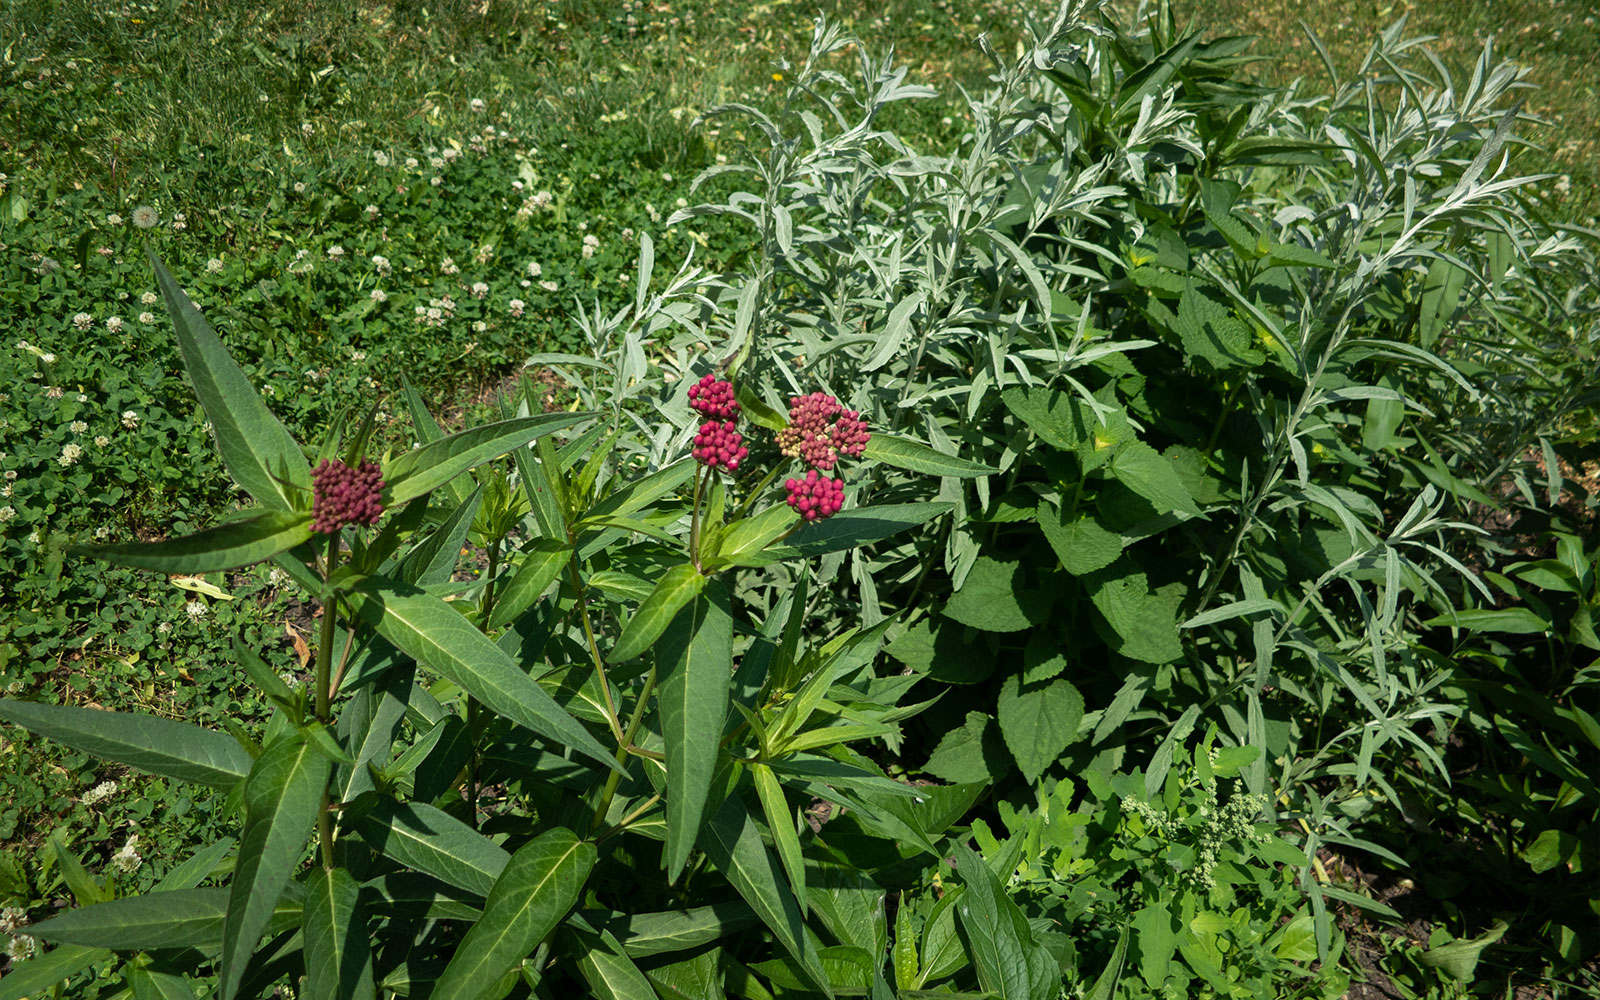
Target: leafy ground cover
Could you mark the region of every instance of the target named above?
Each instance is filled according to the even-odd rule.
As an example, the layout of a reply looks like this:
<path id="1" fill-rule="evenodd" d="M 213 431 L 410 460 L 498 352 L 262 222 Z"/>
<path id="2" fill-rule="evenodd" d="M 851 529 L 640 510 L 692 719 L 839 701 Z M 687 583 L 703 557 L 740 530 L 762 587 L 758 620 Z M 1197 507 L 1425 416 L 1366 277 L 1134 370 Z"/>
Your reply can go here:
<path id="1" fill-rule="evenodd" d="M 69 546 L 178 538 L 234 516 L 250 485 L 210 447 L 230 440 L 219 410 L 198 406 L 145 247 L 160 254 L 290 433 L 308 443 L 376 397 L 368 452 L 393 460 L 437 429 L 569 407 L 610 414 L 614 437 L 571 437 L 559 453 L 480 466 L 391 532 L 423 552 L 433 584 L 471 584 L 472 620 L 544 678 L 591 735 L 618 729 L 613 697 L 667 747 L 666 792 L 546 765 L 522 781 L 539 722 L 453 675 L 407 707 L 377 816 L 481 818 L 457 789 L 494 790 L 476 877 L 387 853 L 366 812 L 337 823 L 373 851 L 337 860 L 381 894 L 414 874 L 481 897 L 510 850 L 543 857 L 577 810 L 630 827 L 593 869 L 599 894 L 523 974 L 523 989 L 705 995 L 942 988 L 1004 995 L 1339 995 L 1349 985 L 1413 995 L 1593 988 L 1594 723 L 1593 260 L 1586 234 L 1557 221 L 1585 208 L 1583 171 L 1568 168 L 1586 104 L 1574 90 L 1554 151 L 1569 181 L 1520 179 L 1550 162 L 1520 147 L 1516 76 L 1490 55 L 1443 72 L 1401 31 L 1329 36 L 1339 78 L 1288 92 L 1243 82 L 1263 67 L 1243 42 L 1189 38 L 1177 17 L 1040 24 L 1019 43 L 1020 10 L 915 6 L 834 11 L 866 44 L 810 29 L 810 9 L 557 5 L 471 8 L 17 4 L 7 10 L 7 186 L 0 203 L 8 318 L 19 342 L 5 357 L 2 666 L 9 696 L 164 715 L 288 748 L 334 718 L 293 690 L 326 686 L 327 616 L 288 565 L 164 565 L 171 577 L 81 561 Z M 589 548 L 525 623 L 495 615 L 492 595 L 555 566 L 533 537 L 559 538 L 667 471 L 692 432 L 683 381 L 716 371 L 739 383 L 754 466 L 775 467 L 788 396 L 823 389 L 866 416 L 879 442 L 849 479 L 850 505 L 954 509 L 901 539 L 863 533 L 792 576 L 741 556 L 759 528 L 699 529 L 729 512 L 677 480 L 633 529 L 659 542 Z M 3 887 L 22 918 L 38 920 L 69 893 L 85 903 L 228 876 L 239 805 L 222 791 L 189 794 L 11 730 L 6 744 Z M 781 635 L 767 683 L 734 680 L 745 723 L 723 749 L 729 822 L 760 833 L 698 840 L 676 802 L 707 801 L 710 777 L 682 755 L 682 719 L 631 661 L 659 586 L 721 570 L 737 607 L 731 667 Z M 661 959 L 594 911 L 723 905 L 741 897 L 759 919 L 706 919 L 711 950 Z M 393 955 L 452 943 L 489 905 L 422 928 L 384 917 L 377 980 L 403 995 L 421 973 Z M 93 966 L 105 995 L 207 969 L 158 957 Z M 359 667 L 336 734 L 346 745 L 384 696 Z M 562 519 L 540 510 L 535 484 L 553 468 L 582 476 Z M 924 784 L 925 808 L 884 818 L 883 774 Z M 491 392 L 528 356 L 547 387 L 508 401 Z M 853 770 L 822 783 L 793 757 L 819 747 Z M 692 847 L 709 880 L 690 892 L 665 885 Z M 764 864 L 786 891 L 752 899 L 743 864 Z M 1580 49 L 1524 48 L 1553 79 Z M 784 912 L 811 899 L 815 956 Z M 205 871 L 176 864 L 205 844 L 224 845 Z M 136 952 L 119 938 L 53 938 L 43 939 Z M 742 106 L 690 128 L 700 111 L 729 100 Z M 827 695 L 817 721 L 786 706 Z M 1273 24 L 1268 53 L 1296 49 Z M 253 940 L 223 957 L 235 976 Z"/>

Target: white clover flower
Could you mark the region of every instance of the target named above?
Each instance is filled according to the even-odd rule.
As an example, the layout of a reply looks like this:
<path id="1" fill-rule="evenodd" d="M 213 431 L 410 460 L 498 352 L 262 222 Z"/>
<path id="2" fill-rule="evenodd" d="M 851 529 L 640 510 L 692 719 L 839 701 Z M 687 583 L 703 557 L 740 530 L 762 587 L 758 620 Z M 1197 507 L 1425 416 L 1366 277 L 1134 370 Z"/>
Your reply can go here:
<path id="1" fill-rule="evenodd" d="M 24 339 L 22 339 L 17 342 L 17 348 L 21 350 L 32 350 L 34 349 L 30 342 Z"/>
<path id="2" fill-rule="evenodd" d="M 124 221 L 123 217 L 116 213 L 112 213 L 106 217 L 107 223 L 112 226 L 119 226 L 123 225 Z"/>
<path id="3" fill-rule="evenodd" d="M 15 489 L 13 483 L 7 482 L 4 486 L 0 486 L 0 498 L 10 498 L 14 495 Z"/>
<path id="4" fill-rule="evenodd" d="M 16 509 L 12 506 L 8 505 L 0 509 L 0 523 L 4 523 L 8 522 L 16 517 Z"/>
<path id="5" fill-rule="evenodd" d="M 419 165 L 419 161 L 414 157 L 407 157 L 404 164 L 407 169 L 416 170 Z"/>
<path id="6" fill-rule="evenodd" d="M 371 259 L 372 263 L 377 271 L 381 274 L 387 275 L 391 272 L 392 268 L 391 262 L 385 257 L 381 255 L 374 255 Z"/>
<path id="7" fill-rule="evenodd" d="M 483 244 L 475 253 L 474 258 L 477 263 L 482 264 L 487 264 L 492 258 L 494 254 L 494 247 L 489 244 Z"/>
<path id="8" fill-rule="evenodd" d="M 147 291 L 141 294 L 140 299 L 141 303 L 147 306 L 152 306 L 158 302 L 160 298 L 153 292 Z"/>
<path id="9" fill-rule="evenodd" d="M 306 186 L 304 182 L 295 182 L 292 189 L 297 193 L 304 193 Z"/>
<path id="10" fill-rule="evenodd" d="M 37 356 L 46 364 L 54 364 L 57 359 L 56 355 L 50 352 L 42 352 Z M 52 398 L 60 398 L 58 396 Z"/>
<path id="11" fill-rule="evenodd" d="M 489 286 L 485 283 L 480 281 L 473 283 L 470 287 L 470 292 L 475 298 L 482 299 L 488 294 Z"/>
<path id="12" fill-rule="evenodd" d="M 16 470 L 7 470 L 4 474 L 4 478 L 9 482 L 14 481 L 18 478 L 18 474 Z"/>
<path id="13" fill-rule="evenodd" d="M 118 785 L 116 781 L 108 780 L 97 784 L 82 795 L 81 802 L 86 805 L 94 805 L 106 799 L 116 792 Z"/>
<path id="14" fill-rule="evenodd" d="M 130 430 L 137 428 L 141 419 L 138 413 L 132 410 L 124 410 L 120 416 L 120 421 L 123 427 Z"/>
<path id="15" fill-rule="evenodd" d="M 675 202 L 676 208 L 683 209 L 688 207 L 688 203 L 685 198 L 679 197 Z"/>
<path id="16" fill-rule="evenodd" d="M 513 317 L 522 317 L 526 305 L 523 300 L 514 298 L 509 301 L 508 305 L 510 313 Z"/>
<path id="17" fill-rule="evenodd" d="M 443 159 L 447 162 L 451 162 L 460 155 L 459 150 L 452 147 L 446 147 L 440 154 Z"/>
<path id="18" fill-rule="evenodd" d="M 480 98 L 472 98 L 469 102 L 469 107 L 473 112 L 480 113 L 486 110 L 486 104 L 484 100 Z"/>
<path id="19" fill-rule="evenodd" d="M 60 387 L 55 386 L 51 386 L 45 388 L 45 396 L 49 399 L 59 399 L 63 397 L 64 393 Z"/>
<path id="20" fill-rule="evenodd" d="M 72 321 L 74 326 L 80 331 L 87 332 L 93 324 L 93 317 L 88 313 L 82 312 L 75 314 Z"/>
<path id="21" fill-rule="evenodd" d="M 274 566 L 269 570 L 268 579 L 269 584 L 276 586 L 282 586 L 288 583 L 290 579 L 288 574 L 279 567 Z"/>
<path id="22" fill-rule="evenodd" d="M 342 246 L 336 245 L 328 248 L 326 252 L 328 257 L 332 260 L 336 261 L 340 260 L 344 257 L 345 252 Z"/>
<path id="23" fill-rule="evenodd" d="M 459 268 L 451 257 L 445 257 L 440 264 L 440 273 L 446 275 L 454 275 L 459 273 Z"/>
<path id="24" fill-rule="evenodd" d="M 183 213 L 174 213 L 172 224 L 173 231 L 181 231 L 186 229 L 186 215 Z"/>
<path id="25" fill-rule="evenodd" d="M 102 448 L 109 446 L 110 440 L 108 436 L 104 435 L 97 435 L 93 440 L 93 442 L 97 447 Z"/>
<path id="26" fill-rule="evenodd" d="M 388 300 L 387 294 L 380 288 L 374 288 L 369 294 L 369 298 L 376 303 L 382 303 Z"/>
<path id="27" fill-rule="evenodd" d="M 539 283 L 542 288 L 550 292 L 554 292 L 558 290 L 558 283 L 552 280 L 546 280 Z"/>
<path id="28" fill-rule="evenodd" d="M 595 247 L 586 243 L 582 248 L 581 254 L 584 259 L 588 259 L 592 258 L 595 252 Z"/>
<path id="29" fill-rule="evenodd" d="M 28 543 L 36 545 L 41 543 L 41 531 L 36 527 L 27 537 Z"/>
<path id="30" fill-rule="evenodd" d="M 8 907 L 0 909 L 0 933 L 13 934 L 17 929 L 28 924 L 26 911 L 20 907 Z"/>
<path id="31" fill-rule="evenodd" d="M 80 420 L 69 423 L 69 432 L 76 434 L 81 434 L 87 431 L 88 425 L 84 422 Z"/>
<path id="32" fill-rule="evenodd" d="M 430 184 L 436 187 L 442 185 L 442 178 L 438 176 L 433 176 L 435 177 L 430 178 Z"/>
<path id="33" fill-rule="evenodd" d="M 170 633 L 172 629 L 172 625 L 168 622 L 165 621 L 158 624 L 157 629 L 158 633 L 165 635 Z"/>
<path id="34" fill-rule="evenodd" d="M 83 393 L 79 393 L 76 397 L 76 401 L 80 403 L 88 403 L 88 396 Z"/>
<path id="35" fill-rule="evenodd" d="M 549 206 L 553 201 L 553 195 L 547 190 L 541 190 L 532 196 L 532 201 L 535 207 L 543 208 Z"/>
<path id="36" fill-rule="evenodd" d="M 5 950 L 14 968 L 19 964 L 32 958 L 36 951 L 36 942 L 34 938 L 27 935 L 15 935 Z"/>
<path id="37" fill-rule="evenodd" d="M 530 262 L 527 266 L 527 273 L 530 278 L 539 278 L 542 274 L 542 265 L 538 262 Z"/>
<path id="38" fill-rule="evenodd" d="M 389 155 L 383 151 L 375 151 L 372 156 L 377 167 L 383 168 L 390 166 L 391 161 Z"/>
<path id="39" fill-rule="evenodd" d="M 208 606 L 201 600 L 197 598 L 187 602 L 184 609 L 191 620 L 199 620 L 205 618 L 209 612 Z"/>
<path id="40" fill-rule="evenodd" d="M 155 322 L 156 318 L 153 313 L 146 311 L 140 313 L 138 317 L 139 322 L 143 324 L 151 324 Z"/>
<path id="41" fill-rule="evenodd" d="M 380 208 L 375 204 L 368 204 L 364 210 L 369 219 L 373 220 L 377 219 L 380 214 Z"/>
<path id="42" fill-rule="evenodd" d="M 146 205 L 135 207 L 132 213 L 133 224 L 140 229 L 151 229 L 159 223 L 159 215 L 153 207 Z"/>
<path id="43" fill-rule="evenodd" d="M 130 836 L 128 840 L 121 849 L 112 856 L 111 863 L 118 870 L 126 874 L 130 874 L 137 871 L 143 860 L 134 847 L 139 837 L 135 834 Z"/>
<path id="44" fill-rule="evenodd" d="M 303 122 L 301 126 L 302 135 L 310 136 L 314 134 L 315 130 L 315 126 L 309 122 Z"/>
<path id="45" fill-rule="evenodd" d="M 353 349 L 350 354 L 352 362 L 360 362 L 366 360 L 368 354 L 364 351 Z"/>
<path id="46" fill-rule="evenodd" d="M 114 316 L 107 319 L 105 326 L 108 332 L 114 334 L 120 333 L 125 322 L 119 317 Z"/>
<path id="47" fill-rule="evenodd" d="M 69 443 L 63 447 L 57 462 L 64 467 L 69 467 L 77 463 L 83 454 L 83 448 L 75 443 Z"/>

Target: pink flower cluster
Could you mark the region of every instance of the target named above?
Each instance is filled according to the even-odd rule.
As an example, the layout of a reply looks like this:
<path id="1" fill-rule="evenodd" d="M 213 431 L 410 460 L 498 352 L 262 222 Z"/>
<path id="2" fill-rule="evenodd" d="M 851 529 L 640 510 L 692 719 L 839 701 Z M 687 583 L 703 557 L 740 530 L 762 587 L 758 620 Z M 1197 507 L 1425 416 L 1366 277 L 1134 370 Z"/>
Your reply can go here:
<path id="1" fill-rule="evenodd" d="M 328 534 L 336 533 L 349 524 L 375 524 L 383 512 L 381 493 L 385 485 L 379 466 L 370 460 L 363 460 L 357 468 L 352 469 L 340 461 L 323 460 L 313 471 L 313 531 Z"/>
<path id="2" fill-rule="evenodd" d="M 737 469 L 740 463 L 748 454 L 748 449 L 742 445 L 742 435 L 736 431 L 733 420 L 722 421 L 713 420 L 703 423 L 695 437 L 692 453 L 696 460 L 710 467 L 722 467 L 731 471 Z"/>
<path id="3" fill-rule="evenodd" d="M 807 396 L 791 398 L 790 407 L 790 425 L 777 434 L 779 448 L 784 455 L 798 459 L 815 469 L 831 472 L 840 455 L 856 457 L 862 454 L 871 437 L 858 411 L 844 409 L 835 397 L 817 391 Z"/>
<path id="4" fill-rule="evenodd" d="M 810 522 L 831 516 L 843 507 L 843 480 L 820 476 L 816 469 L 808 470 L 805 479 L 788 479 L 784 485 L 788 494 L 786 503 Z"/>
<path id="5" fill-rule="evenodd" d="M 706 374 L 694 385 L 689 388 L 688 397 L 691 408 L 710 419 L 726 421 L 735 419 L 740 411 L 731 382 L 718 380 L 711 374 Z"/>

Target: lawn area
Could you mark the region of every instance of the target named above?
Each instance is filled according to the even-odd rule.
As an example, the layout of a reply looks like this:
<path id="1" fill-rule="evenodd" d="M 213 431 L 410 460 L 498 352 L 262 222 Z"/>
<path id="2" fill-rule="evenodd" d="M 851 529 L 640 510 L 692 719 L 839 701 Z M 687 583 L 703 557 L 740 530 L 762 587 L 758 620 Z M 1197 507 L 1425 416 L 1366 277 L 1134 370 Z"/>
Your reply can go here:
<path id="1" fill-rule="evenodd" d="M 915 0 L 703 4 L 648 1 L 11 0 L 0 17 L 0 763 L 0 997 L 604 997 L 622 1000 L 1254 997 L 1600 997 L 1600 721 L 1600 82 L 1600 7 L 1574 0 L 1257 5 Z"/>

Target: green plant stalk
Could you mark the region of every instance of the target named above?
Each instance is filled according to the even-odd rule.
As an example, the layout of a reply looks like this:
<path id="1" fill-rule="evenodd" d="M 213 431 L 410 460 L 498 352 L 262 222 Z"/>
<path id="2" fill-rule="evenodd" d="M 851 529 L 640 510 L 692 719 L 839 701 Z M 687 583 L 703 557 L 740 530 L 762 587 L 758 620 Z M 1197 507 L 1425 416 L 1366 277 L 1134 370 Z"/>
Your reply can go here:
<path id="1" fill-rule="evenodd" d="M 622 736 L 616 758 L 619 766 L 625 768 L 628 757 L 633 750 L 633 740 L 646 712 L 656 681 L 656 672 L 653 665 L 647 673 L 645 682 L 629 719 L 626 731 Z M 597 829 L 606 816 L 621 778 L 621 771 L 614 770 L 609 773 L 594 815 L 592 828 Z"/>
<path id="2" fill-rule="evenodd" d="M 702 476 L 705 471 L 704 467 L 697 467 L 694 479 L 694 489 L 691 510 L 691 520 L 689 544 L 689 552 L 690 558 L 697 570 L 700 569 L 699 554 L 700 519 L 700 504 L 702 489 Z"/>
<path id="3" fill-rule="evenodd" d="M 601 687 L 608 724 L 620 748 L 625 749 L 628 745 L 628 739 L 624 734 L 610 691 L 609 682 L 588 612 L 586 591 L 579 573 L 576 554 L 569 563 L 570 573 L 585 634 Z"/>
<path id="4" fill-rule="evenodd" d="M 467 822 L 471 828 L 477 829 L 478 819 L 478 772 L 480 764 L 480 751 L 477 743 L 480 706 L 476 698 L 469 695 L 467 703 L 467 716 L 466 720 L 469 748 L 464 790 L 469 814 Z M 488 622 L 493 609 L 495 580 L 503 538 L 497 538 L 490 541 L 488 548 L 487 580 L 479 611 L 479 628 L 483 628 Z"/>
<path id="5" fill-rule="evenodd" d="M 317 648 L 314 681 L 316 719 L 325 725 L 329 722 L 331 702 L 330 679 L 333 644 L 335 640 L 337 617 L 337 597 L 324 602 L 319 643 Z M 318 813 L 318 836 L 323 866 L 330 871 L 335 867 L 333 853 L 333 819 L 328 788 L 325 784 L 321 794 L 321 803 Z M 325 581 L 331 579 L 337 564 L 340 536 L 337 531 L 329 535 L 325 564 Z"/>

